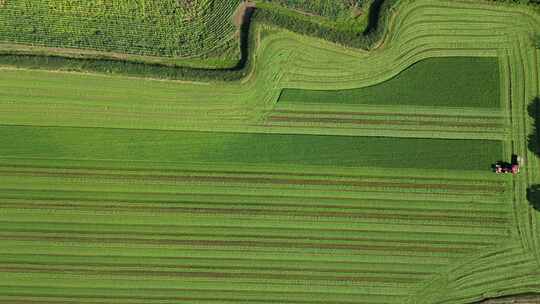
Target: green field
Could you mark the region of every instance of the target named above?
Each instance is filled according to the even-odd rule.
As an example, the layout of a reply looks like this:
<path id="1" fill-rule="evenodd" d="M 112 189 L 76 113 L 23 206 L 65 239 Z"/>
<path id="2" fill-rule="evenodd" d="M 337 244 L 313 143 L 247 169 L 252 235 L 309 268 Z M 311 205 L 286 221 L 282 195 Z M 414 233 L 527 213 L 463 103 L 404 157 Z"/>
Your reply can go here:
<path id="1" fill-rule="evenodd" d="M 6 59 L 0 67 L 0 303 L 163 304 L 167 303 L 350 304 L 465 304 L 499 296 L 540 292 L 540 215 L 527 201 L 527 188 L 540 182 L 540 159 L 528 147 L 528 135 L 535 129 L 526 107 L 540 93 L 539 52 L 530 39 L 540 33 L 540 16 L 535 7 L 478 1 L 402 0 L 394 8 L 382 44 L 370 51 L 349 48 L 265 23 L 252 23 L 252 60 L 244 78 L 236 81 L 179 81 L 136 78 L 118 74 L 49 70 L 53 64 L 30 70 Z M 508 160 L 513 152 L 524 158 L 519 175 L 494 175 L 489 168 L 494 161 Z M 99 17 L 91 21 L 106 24 L 97 6 L 87 11 Z M 0 0 L 1 9 L 22 2 Z M 136 5 L 153 1 L 125 1 Z M 83 5 L 82 1 L 55 1 Z"/>
<path id="2" fill-rule="evenodd" d="M 496 58 L 484 57 L 440 57 L 436 58 L 429 58 L 418 62 L 389 80 L 375 85 L 362 88 L 333 91 L 327 90 L 323 91 L 295 89 L 284 89 L 279 99 L 278 103 L 329 103 L 352 104 L 435 106 L 450 107 L 478 107 L 495 108 L 500 107 L 500 97 L 499 66 Z"/>
<path id="3" fill-rule="evenodd" d="M 0 147 L 0 157 L 9 157 L 47 159 L 75 159 L 131 161 L 159 160 L 160 162 L 226 164 L 230 163 L 271 165 L 269 164 L 347 167 L 378 167 L 440 169 L 486 170 L 496 159 L 503 159 L 502 143 L 497 141 L 402 138 L 391 138 L 281 134 L 181 132 L 142 130 L 75 128 L 13 127 L 5 126 L 0 129 L 0 138 L 10 139 Z"/>

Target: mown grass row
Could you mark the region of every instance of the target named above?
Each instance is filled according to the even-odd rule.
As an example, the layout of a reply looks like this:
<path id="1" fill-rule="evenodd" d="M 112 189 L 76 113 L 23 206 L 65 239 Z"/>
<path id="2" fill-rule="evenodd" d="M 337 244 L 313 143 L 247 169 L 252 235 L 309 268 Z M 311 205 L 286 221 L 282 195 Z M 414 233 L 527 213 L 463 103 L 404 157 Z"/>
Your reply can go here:
<path id="1" fill-rule="evenodd" d="M 452 115 L 450 110 L 448 114 L 408 113 L 401 108 L 397 114 L 394 109 L 388 110 L 379 108 L 374 111 L 356 112 L 354 108 L 341 108 L 345 111 L 326 111 L 322 109 L 315 111 L 298 109 L 292 110 L 281 110 L 277 109 L 266 116 L 264 125 L 270 128 L 307 128 L 322 133 L 328 130 L 350 130 L 356 133 L 372 131 L 381 135 L 385 132 L 394 136 L 400 133 L 404 136 L 408 135 L 427 136 L 421 134 L 431 134 L 436 133 L 439 138 L 454 138 L 499 139 L 503 140 L 509 137 L 509 126 L 505 124 L 502 113 L 498 116 L 490 116 L 488 112 L 483 116 L 467 116 L 462 112 L 457 115 Z M 318 105 L 309 104 L 306 108 Z M 360 106 L 356 110 L 364 109 Z"/>

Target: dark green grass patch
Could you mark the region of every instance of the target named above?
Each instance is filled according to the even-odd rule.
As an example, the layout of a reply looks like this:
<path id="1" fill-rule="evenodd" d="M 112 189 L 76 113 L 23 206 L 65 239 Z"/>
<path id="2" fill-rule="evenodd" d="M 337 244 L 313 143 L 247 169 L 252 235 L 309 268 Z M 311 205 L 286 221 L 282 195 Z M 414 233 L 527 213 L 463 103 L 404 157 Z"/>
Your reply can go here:
<path id="1" fill-rule="evenodd" d="M 443 106 L 448 107 L 471 107 L 496 108 L 500 106 L 500 89 L 498 59 L 493 57 L 443 57 L 441 58 L 430 58 L 416 63 L 389 80 L 373 86 L 346 90 L 332 90 L 328 91 L 318 90 L 284 89 L 279 99 L 279 103 L 330 103 L 353 104 L 393 105 Z"/>
<path id="2" fill-rule="evenodd" d="M 192 132 L 88 128 L 4 126 L 0 128 L 0 157 L 55 159 L 84 159 L 121 161 L 225 164 L 229 163 L 358 167 L 384 167 L 440 169 L 489 170 L 490 164 L 502 158 L 502 143 L 498 141 L 367 137 L 304 135 Z"/>

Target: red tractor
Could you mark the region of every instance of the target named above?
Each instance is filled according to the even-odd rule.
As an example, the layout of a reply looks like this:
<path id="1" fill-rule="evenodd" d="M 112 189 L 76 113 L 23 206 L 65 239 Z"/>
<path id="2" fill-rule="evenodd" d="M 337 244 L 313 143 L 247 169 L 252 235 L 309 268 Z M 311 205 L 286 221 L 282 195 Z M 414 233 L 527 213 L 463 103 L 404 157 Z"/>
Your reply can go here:
<path id="1" fill-rule="evenodd" d="M 493 165 L 494 172 L 498 174 L 505 174 L 510 173 L 514 174 L 514 175 L 518 173 L 520 169 L 521 158 L 514 154 L 512 158 L 510 163 L 502 161 L 499 161 Z"/>

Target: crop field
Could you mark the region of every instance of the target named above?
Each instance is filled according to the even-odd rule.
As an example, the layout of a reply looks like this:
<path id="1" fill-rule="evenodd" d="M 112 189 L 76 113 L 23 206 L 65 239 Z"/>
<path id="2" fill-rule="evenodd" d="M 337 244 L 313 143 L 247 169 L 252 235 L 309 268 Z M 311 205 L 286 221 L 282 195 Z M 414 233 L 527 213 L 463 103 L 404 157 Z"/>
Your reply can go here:
<path id="1" fill-rule="evenodd" d="M 0 66 L 0 303 L 162 304 L 166 303 L 415 304 L 465 304 L 501 296 L 540 292 L 540 213 L 527 201 L 527 188 L 540 182 L 540 160 L 528 147 L 528 137 L 535 128 L 526 108 L 540 92 L 540 53 L 531 38 L 540 33 L 540 14 L 530 7 L 477 1 L 401 0 L 393 10 L 382 45 L 370 51 L 348 48 L 264 23 L 253 22 L 253 61 L 247 77 L 238 81 L 180 81 L 137 78 L 118 75 L 26 69 L 7 64 Z M 509 159 L 514 152 L 524 158 L 520 173 L 514 176 L 492 174 L 490 164 Z M 99 5 L 86 10 L 94 22 L 105 24 L 108 16 Z M 54 10 L 72 10 L 68 4 L 88 5 L 81 1 L 57 1 Z M 135 5 L 117 8 L 127 12 L 148 1 L 124 1 Z M 8 0 L 0 9 L 26 2 Z M 28 1 L 39 7 L 51 1 Z"/>
<path id="2" fill-rule="evenodd" d="M 51 47 L 85 49 L 142 55 L 173 57 L 187 57 L 204 55 L 232 40 L 236 41 L 235 35 L 236 29 L 232 17 L 240 0 L 197 0 L 187 1 L 165 0 L 161 1 L 143 0 L 104 1 L 98 0 L 8 0 L 0 8 L 0 41 L 4 43 L 28 44 Z"/>

